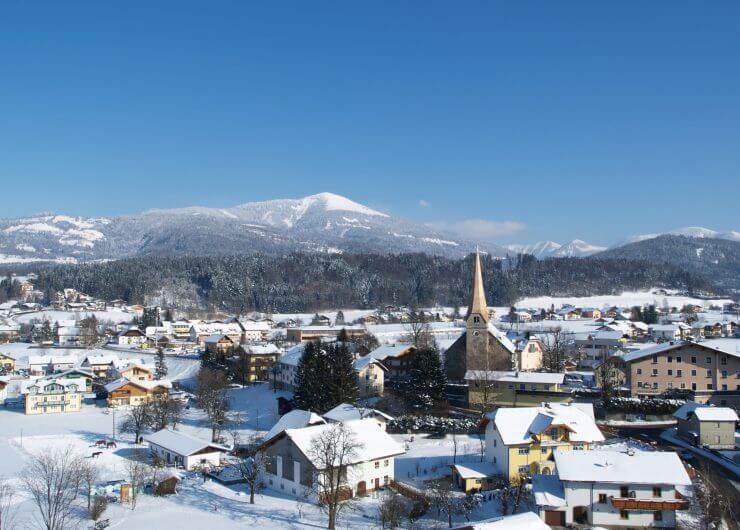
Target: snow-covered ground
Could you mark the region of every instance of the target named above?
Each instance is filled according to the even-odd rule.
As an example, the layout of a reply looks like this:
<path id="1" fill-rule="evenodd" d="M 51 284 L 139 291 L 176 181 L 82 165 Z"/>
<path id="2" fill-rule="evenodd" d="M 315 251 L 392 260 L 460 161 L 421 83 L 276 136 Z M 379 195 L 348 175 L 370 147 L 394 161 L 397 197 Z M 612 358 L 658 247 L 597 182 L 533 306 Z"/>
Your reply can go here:
<path id="1" fill-rule="evenodd" d="M 97 319 L 102 322 L 123 323 L 131 322 L 135 316 L 133 313 L 119 310 L 101 311 L 71 311 L 49 310 L 35 311 L 21 314 L 14 317 L 14 320 L 20 323 L 29 323 L 34 320 L 41 321 L 48 320 L 52 323 L 56 321 L 71 320 L 78 321 L 94 314 Z"/>

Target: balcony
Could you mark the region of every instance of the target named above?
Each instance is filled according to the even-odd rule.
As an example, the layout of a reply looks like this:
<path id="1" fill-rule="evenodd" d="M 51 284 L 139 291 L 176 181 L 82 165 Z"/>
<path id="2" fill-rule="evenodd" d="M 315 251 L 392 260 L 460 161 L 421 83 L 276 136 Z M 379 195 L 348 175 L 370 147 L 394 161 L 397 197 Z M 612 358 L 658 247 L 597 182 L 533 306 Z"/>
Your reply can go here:
<path id="1" fill-rule="evenodd" d="M 672 499 L 648 499 L 626 498 L 616 498 L 612 497 L 610 502 L 614 508 L 622 510 L 651 510 L 655 511 L 662 510 L 683 510 L 688 509 L 689 505 L 688 500 L 682 498 Z"/>

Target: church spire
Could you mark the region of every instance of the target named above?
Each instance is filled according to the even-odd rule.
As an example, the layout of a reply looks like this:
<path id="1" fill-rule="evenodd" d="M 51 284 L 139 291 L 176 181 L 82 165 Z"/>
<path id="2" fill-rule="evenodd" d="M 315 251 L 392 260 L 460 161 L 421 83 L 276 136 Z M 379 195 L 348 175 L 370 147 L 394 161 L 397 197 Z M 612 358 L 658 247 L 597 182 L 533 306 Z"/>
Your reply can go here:
<path id="1" fill-rule="evenodd" d="M 468 309 L 467 317 L 473 314 L 480 314 L 484 320 L 488 322 L 489 314 L 485 294 L 482 275 L 482 270 L 479 251 L 477 247 L 474 262 L 473 283 L 471 297 Z"/>

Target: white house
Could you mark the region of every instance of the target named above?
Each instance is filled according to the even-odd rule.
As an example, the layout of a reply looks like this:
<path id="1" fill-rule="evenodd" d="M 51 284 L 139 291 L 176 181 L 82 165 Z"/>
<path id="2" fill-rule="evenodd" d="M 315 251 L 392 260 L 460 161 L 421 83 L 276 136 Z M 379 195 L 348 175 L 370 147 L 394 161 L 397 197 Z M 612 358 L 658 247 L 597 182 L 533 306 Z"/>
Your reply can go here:
<path id="1" fill-rule="evenodd" d="M 81 329 L 77 326 L 60 326 L 58 329 L 58 344 L 61 346 L 75 346 L 80 344 L 81 340 Z"/>
<path id="2" fill-rule="evenodd" d="M 386 431 L 387 422 L 393 419 L 393 417 L 376 409 L 368 408 L 359 408 L 351 404 L 345 403 L 338 405 L 323 415 L 323 418 L 331 422 L 335 422 L 342 423 L 350 421 L 368 418 L 374 419 L 383 430 Z"/>
<path id="3" fill-rule="evenodd" d="M 144 436 L 144 440 L 148 442 L 151 452 L 167 464 L 181 467 L 187 470 L 201 468 L 218 467 L 221 463 L 221 458 L 224 453 L 228 453 L 229 448 L 219 444 L 208 442 L 187 434 L 169 429 L 163 429 L 150 435 Z"/>
<path id="4" fill-rule="evenodd" d="M 278 361 L 270 375 L 274 388 L 282 390 L 294 391 L 295 387 L 295 379 L 298 364 L 303 354 L 305 348 L 305 344 L 298 344 L 290 349 L 279 357 Z"/>
<path id="5" fill-rule="evenodd" d="M 136 346 L 140 346 L 146 342 L 147 338 L 145 333 L 138 328 L 133 326 L 118 334 L 118 345 Z"/>
<path id="6" fill-rule="evenodd" d="M 280 417 L 280 418 L 266 434 L 263 439 L 265 443 L 288 429 L 292 429 L 301 428 L 313 425 L 324 424 L 327 422 L 320 416 L 313 412 L 300 409 L 294 409 Z"/>
<path id="7" fill-rule="evenodd" d="M 312 445 L 316 439 L 330 430 L 337 428 L 336 424 L 321 424 L 295 429 L 288 429 L 264 443 L 261 449 L 267 456 L 268 465 L 262 480 L 268 487 L 289 495 L 300 497 L 306 496 L 315 500 L 313 485 L 321 483 L 322 474 L 325 470 L 312 453 Z M 349 454 L 346 463 L 345 487 L 348 495 L 363 495 L 389 484 L 394 478 L 394 457 L 404 453 L 403 448 L 390 436 L 382 430 L 374 419 L 362 419 L 343 423 L 353 441 L 358 444 L 357 448 Z"/>
<path id="8" fill-rule="evenodd" d="M 675 487 L 691 485 L 691 481 L 677 454 L 673 452 L 645 451 L 556 451 L 554 456 L 558 475 L 536 475 L 533 481 L 533 490 L 540 517 L 548 524 L 560 526 L 579 524 L 617 528 L 676 528 L 676 510 L 688 508 L 688 504 Z"/>

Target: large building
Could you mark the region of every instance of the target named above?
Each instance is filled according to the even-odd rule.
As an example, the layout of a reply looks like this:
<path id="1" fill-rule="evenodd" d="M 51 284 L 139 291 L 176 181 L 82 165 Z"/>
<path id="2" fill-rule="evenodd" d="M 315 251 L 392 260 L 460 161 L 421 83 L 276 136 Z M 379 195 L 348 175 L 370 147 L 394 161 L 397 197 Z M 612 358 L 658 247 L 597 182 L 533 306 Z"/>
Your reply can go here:
<path id="1" fill-rule="evenodd" d="M 86 381 L 82 378 L 74 379 L 58 378 L 41 378 L 31 383 L 23 390 L 25 406 L 25 414 L 30 415 L 56 413 L 64 413 L 77 412 L 81 411 L 82 396 L 86 388 Z"/>
<path id="2" fill-rule="evenodd" d="M 468 406 L 489 410 L 494 406 L 524 407 L 538 405 L 543 402 L 551 402 L 566 403 L 573 400 L 571 389 L 564 388 L 565 373 L 494 371 L 473 370 L 466 373 L 465 379 L 468 383 Z"/>

